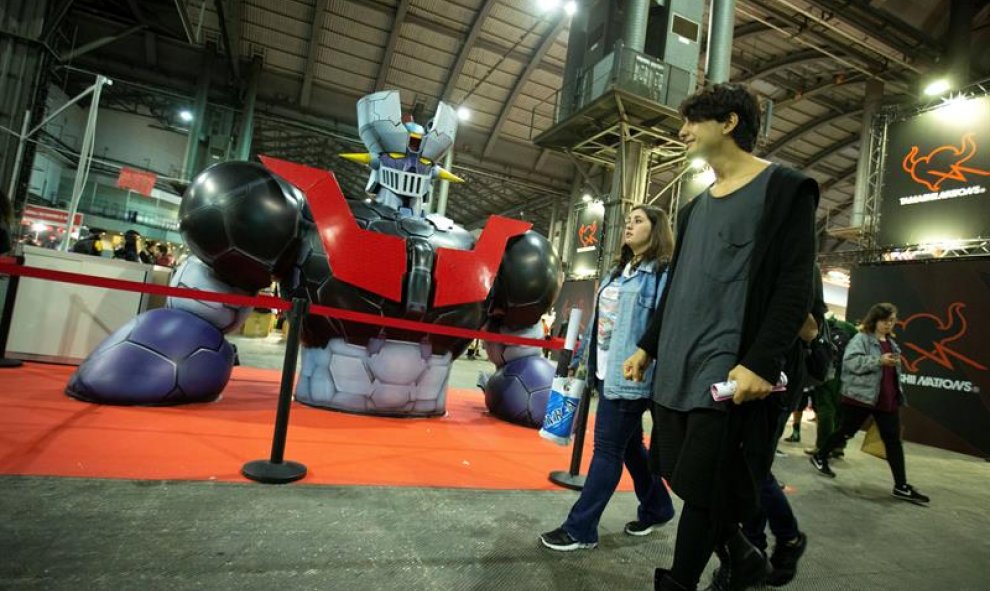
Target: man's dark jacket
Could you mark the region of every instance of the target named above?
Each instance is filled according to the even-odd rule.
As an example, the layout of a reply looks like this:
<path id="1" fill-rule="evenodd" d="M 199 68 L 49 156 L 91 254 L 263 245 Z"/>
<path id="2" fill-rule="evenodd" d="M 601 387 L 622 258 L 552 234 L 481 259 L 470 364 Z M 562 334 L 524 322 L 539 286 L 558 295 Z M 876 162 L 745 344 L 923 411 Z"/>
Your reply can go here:
<path id="1" fill-rule="evenodd" d="M 813 278 L 816 253 L 815 213 L 819 199 L 819 188 L 815 180 L 794 169 L 777 166 L 769 179 L 763 213 L 755 236 L 738 359 L 741 364 L 772 384 L 777 382 L 786 358 L 811 307 L 814 285 Z M 658 343 L 667 296 L 671 291 L 669 285 L 638 346 L 654 358 L 658 356 Z M 676 281 L 676 268 L 686 229 L 696 201 L 692 201 L 679 212 L 677 237 L 668 277 Z"/>

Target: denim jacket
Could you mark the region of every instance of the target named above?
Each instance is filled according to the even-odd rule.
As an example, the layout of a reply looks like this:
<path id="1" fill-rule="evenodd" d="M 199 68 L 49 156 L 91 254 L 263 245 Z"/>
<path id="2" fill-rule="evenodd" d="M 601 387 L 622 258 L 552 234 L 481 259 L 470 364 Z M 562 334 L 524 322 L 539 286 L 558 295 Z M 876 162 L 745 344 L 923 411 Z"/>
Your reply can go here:
<path id="1" fill-rule="evenodd" d="M 879 362 L 882 352 L 880 343 L 875 335 L 859 332 L 849 342 L 844 353 L 842 371 L 842 396 L 874 407 L 879 399 L 882 376 L 882 367 Z M 905 405 L 905 400 L 900 385 L 901 370 L 899 365 L 894 366 L 898 391 L 897 399 L 898 405 Z M 900 349 L 892 337 L 888 337 L 894 355 L 900 355 Z"/>
<path id="2" fill-rule="evenodd" d="M 633 399 L 650 398 L 652 394 L 655 363 L 651 362 L 643 382 L 624 380 L 622 366 L 624 361 L 634 353 L 651 316 L 656 309 L 667 280 L 666 264 L 658 268 L 656 262 L 641 264 L 630 278 L 625 278 L 620 274 L 613 279 L 611 272 L 605 275 L 596 293 L 594 310 L 578 348 L 575 352 L 571 365 L 574 369 L 588 352 L 588 381 L 594 381 L 597 368 L 597 340 L 598 302 L 603 290 L 614 282 L 620 282 L 618 310 L 610 344 L 603 395 L 610 399 Z"/>

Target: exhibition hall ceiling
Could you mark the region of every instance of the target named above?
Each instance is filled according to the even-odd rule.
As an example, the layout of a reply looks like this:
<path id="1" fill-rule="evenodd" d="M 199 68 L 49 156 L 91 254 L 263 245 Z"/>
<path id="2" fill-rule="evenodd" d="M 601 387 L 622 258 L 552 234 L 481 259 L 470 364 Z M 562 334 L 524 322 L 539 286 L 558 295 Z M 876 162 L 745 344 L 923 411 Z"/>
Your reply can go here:
<path id="1" fill-rule="evenodd" d="M 545 231 L 555 200 L 564 207 L 574 181 L 596 183 L 604 175 L 585 164 L 535 146 L 531 140 L 552 125 L 556 94 L 562 86 L 570 18 L 561 10 L 541 11 L 547 0 L 76 0 L 69 3 L 55 42 L 61 52 L 77 50 L 70 65 L 136 84 L 114 104 L 137 112 L 155 101 L 166 120 L 168 105 L 192 101 L 205 48 L 216 47 L 215 62 L 226 75 L 212 80 L 210 102 L 236 110 L 251 79 L 252 59 L 259 69 L 255 149 L 335 169 L 347 189 L 358 192 L 365 183 L 365 172 L 334 157 L 337 151 L 354 151 L 355 102 L 359 97 L 379 89 L 400 89 L 404 107 L 425 122 L 441 100 L 470 109 L 470 119 L 461 123 L 455 150 L 455 171 L 470 182 L 452 188 L 447 213 L 464 224 L 477 224 L 492 212 L 526 218 Z M 808 170 L 824 187 L 818 218 L 822 228 L 847 225 L 854 191 L 866 80 L 883 81 L 885 102 L 907 104 L 919 101 L 922 85 L 945 66 L 950 1 L 737 0 L 731 79 L 747 83 L 763 100 L 773 100 L 771 127 L 760 149 L 771 158 Z M 973 23 L 974 44 L 986 42 L 989 2 L 978 2 Z M 987 54 L 974 54 L 973 71 L 990 72 Z M 675 171 L 653 180 L 659 188 Z M 160 89 L 170 92 L 163 108 Z M 589 188 L 602 193 L 607 185 Z"/>

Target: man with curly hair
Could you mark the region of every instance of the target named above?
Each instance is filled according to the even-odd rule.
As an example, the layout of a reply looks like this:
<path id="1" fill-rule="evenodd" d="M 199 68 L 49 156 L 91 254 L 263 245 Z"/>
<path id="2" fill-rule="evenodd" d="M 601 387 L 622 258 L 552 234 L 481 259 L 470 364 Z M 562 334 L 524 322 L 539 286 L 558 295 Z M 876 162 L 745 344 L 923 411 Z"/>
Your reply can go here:
<path id="1" fill-rule="evenodd" d="M 740 590 L 762 582 L 769 570 L 766 558 L 741 533 L 738 524 L 754 516 L 758 507 L 758 484 L 767 478 L 773 453 L 780 402 L 772 393 L 811 309 L 816 243 L 814 225 L 819 193 L 817 182 L 800 172 L 753 156 L 761 116 L 755 97 L 739 84 L 718 84 L 701 90 L 680 105 L 684 123 L 679 133 L 688 159 L 703 158 L 714 171 L 716 181 L 679 213 L 677 238 L 667 290 L 634 354 L 623 364 L 627 379 L 642 379 L 649 360 L 658 358 L 653 391 L 654 430 L 651 452 L 675 493 L 684 500 L 671 570 L 656 569 L 655 589 L 694 590 L 713 551 L 722 562 L 711 588 Z M 711 393 L 713 384 L 725 381 L 735 382 L 735 395 L 729 400 L 716 400 Z"/>

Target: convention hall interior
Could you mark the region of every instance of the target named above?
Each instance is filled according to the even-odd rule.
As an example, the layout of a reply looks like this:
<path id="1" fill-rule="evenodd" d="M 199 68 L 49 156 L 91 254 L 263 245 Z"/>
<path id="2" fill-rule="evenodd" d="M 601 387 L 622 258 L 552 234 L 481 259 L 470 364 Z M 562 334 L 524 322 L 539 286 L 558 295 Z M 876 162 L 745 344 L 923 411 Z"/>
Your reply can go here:
<path id="1" fill-rule="evenodd" d="M 725 181 L 720 159 L 705 159 L 698 126 L 742 124 L 737 111 L 698 123 L 681 104 L 728 87 L 756 100 L 758 126 L 752 151 L 722 137 L 737 155 L 798 172 L 818 192 L 814 220 L 785 235 L 807 235 L 811 336 L 797 335 L 782 346 L 805 377 L 781 382 L 776 444 L 768 482 L 800 526 L 800 549 L 790 553 L 770 507 L 759 575 L 747 580 L 718 545 L 696 588 L 886 591 L 987 590 L 990 586 L 990 496 L 990 0 L 1 0 L 0 22 L 0 588 L 12 590 L 293 590 L 554 591 L 670 589 L 687 544 L 677 532 L 686 504 L 670 477 L 651 476 L 672 499 L 674 517 L 647 519 L 630 467 L 602 499 L 596 539 L 582 541 L 568 525 L 589 491 L 591 458 L 605 457 L 614 382 L 634 380 L 619 357 L 626 321 L 668 325 L 670 285 L 729 271 L 666 265 L 634 230 L 638 211 L 652 232 L 669 219 L 679 255 L 702 243 L 749 254 L 752 243 L 691 223 Z M 652 366 L 637 393 L 642 415 L 614 461 L 657 438 L 661 423 Z M 880 401 L 856 402 L 850 358 L 876 345 L 870 368 Z M 740 287 L 783 307 L 786 281 L 753 287 L 754 269 Z M 798 246 L 763 236 L 786 262 L 796 260 Z M 740 417 L 735 405 L 706 392 L 706 405 Z M 872 407 L 893 395 L 894 428 Z M 730 297 L 714 292 L 689 304 L 699 310 Z M 745 328 L 752 307 L 719 320 Z M 846 430 L 853 409 L 871 418 Z M 704 238 L 679 240 L 689 227 Z"/>

